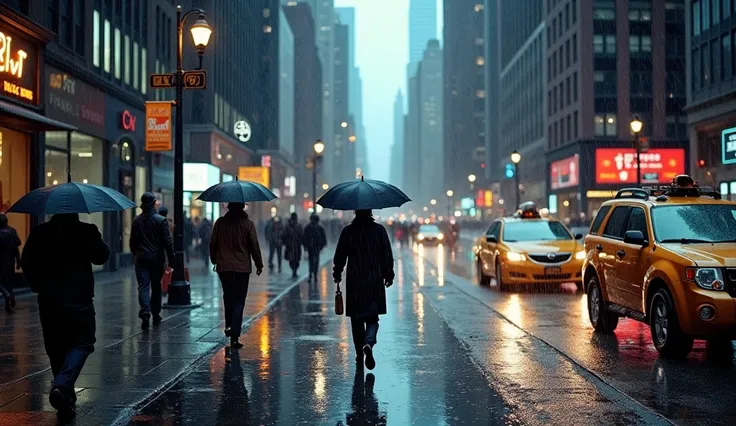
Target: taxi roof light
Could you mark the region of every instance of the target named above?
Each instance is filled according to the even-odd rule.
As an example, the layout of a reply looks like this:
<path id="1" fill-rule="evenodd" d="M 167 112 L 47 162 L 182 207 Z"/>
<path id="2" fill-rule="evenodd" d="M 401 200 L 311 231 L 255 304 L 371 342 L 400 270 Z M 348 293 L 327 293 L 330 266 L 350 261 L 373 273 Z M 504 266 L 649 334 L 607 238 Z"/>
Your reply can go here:
<path id="1" fill-rule="evenodd" d="M 541 218 L 540 212 L 535 203 L 530 201 L 531 202 L 526 202 L 519 205 L 518 209 L 514 217 L 519 218 L 525 219 L 534 218 L 534 219 Z"/>

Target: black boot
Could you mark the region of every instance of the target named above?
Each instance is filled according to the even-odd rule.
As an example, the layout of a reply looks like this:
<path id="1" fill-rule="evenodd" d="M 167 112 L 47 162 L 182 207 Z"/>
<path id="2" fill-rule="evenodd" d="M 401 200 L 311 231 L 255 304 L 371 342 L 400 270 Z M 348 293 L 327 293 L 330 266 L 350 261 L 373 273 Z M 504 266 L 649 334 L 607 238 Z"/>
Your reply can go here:
<path id="1" fill-rule="evenodd" d="M 6 312 L 9 314 L 13 312 L 12 307 L 11 299 L 10 299 L 6 297 L 4 300 L 5 308 Z"/>

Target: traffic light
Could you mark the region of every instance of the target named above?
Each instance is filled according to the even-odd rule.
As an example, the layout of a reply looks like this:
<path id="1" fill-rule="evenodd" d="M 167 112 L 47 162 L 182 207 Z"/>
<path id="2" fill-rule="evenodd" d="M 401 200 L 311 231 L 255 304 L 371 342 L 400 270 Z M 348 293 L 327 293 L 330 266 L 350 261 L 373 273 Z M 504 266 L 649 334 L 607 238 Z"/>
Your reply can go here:
<path id="1" fill-rule="evenodd" d="M 698 167 L 701 168 L 705 168 L 706 166 L 706 161 L 704 159 L 700 159 L 699 161 L 698 159 Z"/>
<path id="2" fill-rule="evenodd" d="M 505 174 L 506 178 L 510 179 L 514 177 L 515 175 L 515 167 L 513 164 L 509 163 L 508 162 L 505 166 Z"/>

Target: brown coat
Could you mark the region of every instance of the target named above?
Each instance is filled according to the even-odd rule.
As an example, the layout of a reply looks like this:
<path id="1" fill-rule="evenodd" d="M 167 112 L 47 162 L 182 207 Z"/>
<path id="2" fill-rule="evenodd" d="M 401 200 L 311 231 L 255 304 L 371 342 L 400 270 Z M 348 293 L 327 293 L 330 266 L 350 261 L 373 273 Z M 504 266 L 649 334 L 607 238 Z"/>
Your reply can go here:
<path id="1" fill-rule="evenodd" d="M 174 232 L 175 227 L 173 219 L 169 218 L 167 218 L 168 225 L 171 237 L 174 238 L 175 233 Z"/>
<path id="2" fill-rule="evenodd" d="M 255 226 L 244 211 L 229 211 L 215 223 L 210 242 L 210 257 L 218 272 L 239 272 L 252 273 L 251 258 L 259 271 L 264 266 Z"/>

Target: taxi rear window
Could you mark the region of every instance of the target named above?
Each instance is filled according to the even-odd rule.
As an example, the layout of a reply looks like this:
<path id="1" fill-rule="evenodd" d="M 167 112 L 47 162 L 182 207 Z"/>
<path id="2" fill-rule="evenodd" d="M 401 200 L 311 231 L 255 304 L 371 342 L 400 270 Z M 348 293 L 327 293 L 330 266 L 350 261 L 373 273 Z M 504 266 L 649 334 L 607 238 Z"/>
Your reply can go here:
<path id="1" fill-rule="evenodd" d="M 592 223 L 589 233 L 594 235 L 598 235 L 601 226 L 606 216 L 610 210 L 612 206 L 603 206 L 597 213 Z"/>

